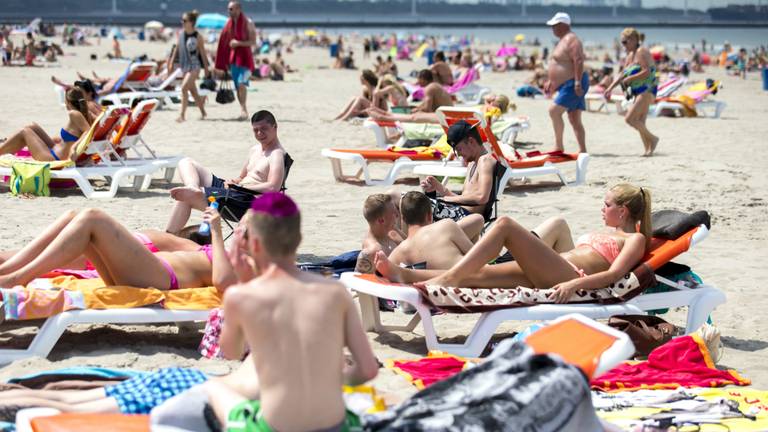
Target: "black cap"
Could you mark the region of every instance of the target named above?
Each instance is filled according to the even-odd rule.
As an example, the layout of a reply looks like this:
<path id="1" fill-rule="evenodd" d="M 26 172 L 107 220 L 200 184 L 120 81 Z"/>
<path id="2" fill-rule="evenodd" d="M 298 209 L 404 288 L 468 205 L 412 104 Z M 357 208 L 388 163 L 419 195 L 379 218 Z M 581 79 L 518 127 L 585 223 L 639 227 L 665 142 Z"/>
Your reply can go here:
<path id="1" fill-rule="evenodd" d="M 447 132 L 447 143 L 452 147 L 454 147 L 460 142 L 469 136 L 471 131 L 474 127 L 464 120 L 461 120 L 451 125 Z"/>

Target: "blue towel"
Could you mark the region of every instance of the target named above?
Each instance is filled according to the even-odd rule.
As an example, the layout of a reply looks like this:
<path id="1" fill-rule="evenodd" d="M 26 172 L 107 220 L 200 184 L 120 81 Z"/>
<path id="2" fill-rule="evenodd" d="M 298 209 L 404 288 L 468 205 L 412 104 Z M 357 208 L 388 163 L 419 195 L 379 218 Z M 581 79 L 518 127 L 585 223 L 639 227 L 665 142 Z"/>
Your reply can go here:
<path id="1" fill-rule="evenodd" d="M 45 376 L 63 376 L 65 380 L 67 375 L 90 375 L 97 378 L 108 379 L 117 379 L 130 378 L 145 375 L 146 372 L 124 369 L 114 369 L 95 367 L 71 367 L 36 373 L 10 379 L 7 382 L 13 384 Z"/>

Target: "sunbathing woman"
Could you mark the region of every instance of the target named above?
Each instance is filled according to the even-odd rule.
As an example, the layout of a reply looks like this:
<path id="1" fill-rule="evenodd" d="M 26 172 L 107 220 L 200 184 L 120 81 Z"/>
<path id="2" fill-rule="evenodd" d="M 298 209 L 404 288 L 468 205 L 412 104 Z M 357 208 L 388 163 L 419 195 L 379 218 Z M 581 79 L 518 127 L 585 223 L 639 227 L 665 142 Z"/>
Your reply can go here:
<path id="1" fill-rule="evenodd" d="M 80 212 L 67 223 L 62 220 L 56 222 L 17 254 L 21 259 L 14 261 L 12 268 L 7 261 L 4 265 L 13 269 L 0 274 L 0 288 L 27 284 L 32 280 L 54 269 L 63 267 L 83 255 L 93 263 L 100 276 L 107 285 L 150 287 L 166 290 L 185 288 L 205 287 L 213 285 L 223 289 L 235 282 L 228 259 L 218 260 L 215 270 L 211 262 L 215 247 L 202 247 L 195 251 L 157 252 L 153 254 L 131 232 L 110 216 L 98 209 L 87 209 Z M 213 225 L 219 223 L 218 217 L 213 218 L 208 211 L 205 220 L 212 220 L 211 232 L 215 231 Z"/>
<path id="2" fill-rule="evenodd" d="M 0 155 L 7 154 L 14 154 L 26 146 L 34 159 L 40 161 L 56 161 L 70 159 L 73 149 L 80 136 L 90 128 L 94 119 L 89 111 L 83 91 L 78 88 L 73 88 L 66 92 L 65 102 L 68 112 L 69 120 L 66 126 L 60 130 L 60 138 L 52 138 L 36 123 L 25 127 L 5 140 L 0 140 Z"/>
<path id="3" fill-rule="evenodd" d="M 373 106 L 377 107 L 382 106 L 386 107 L 388 102 L 390 107 L 399 107 L 408 105 L 407 99 L 408 95 L 406 90 L 397 80 L 394 76 L 387 74 L 381 78 L 373 94 Z"/>
<path id="4" fill-rule="evenodd" d="M 139 240 L 150 252 L 200 251 L 200 246 L 210 243 L 210 237 L 204 237 L 197 234 L 199 226 L 193 225 L 183 229 L 178 236 L 164 231 L 150 229 L 133 232 L 133 236 Z M 12 250 L 10 251 L 0 251 L 0 274 L 6 274 L 19 268 L 31 260 L 30 254 L 36 250 Z M 79 213 L 73 209 L 65 213 L 45 230 L 52 235 L 58 235 Z M 67 270 L 95 270 L 92 263 L 83 255 L 62 267 Z"/>
<path id="5" fill-rule="evenodd" d="M 354 97 L 339 115 L 333 120 L 340 120 L 345 121 L 351 118 L 361 116 L 367 116 L 366 110 L 372 106 L 373 94 L 378 84 L 378 78 L 371 70 L 366 69 L 361 72 L 360 80 L 362 87 L 362 96 Z M 386 103 L 380 101 L 382 105 L 377 108 L 386 109 Z"/>
<path id="6" fill-rule="evenodd" d="M 439 124 L 440 121 L 437 112 L 424 112 L 418 111 L 407 114 L 401 113 L 394 113 L 383 110 L 376 107 L 370 107 L 367 111 L 371 118 L 378 121 L 384 121 L 414 123 L 428 123 Z M 504 95 L 488 95 L 485 100 L 485 104 L 478 107 L 481 111 L 488 116 L 495 118 L 499 117 L 507 112 L 510 106 L 510 102 L 508 97 Z"/>
<path id="7" fill-rule="evenodd" d="M 511 288 L 522 286 L 536 288 L 553 288 L 549 298 L 558 303 L 565 303 L 576 291 L 602 288 L 617 281 L 638 264 L 648 249 L 651 237 L 650 215 L 651 199 L 649 191 L 627 184 L 618 184 L 606 193 L 602 214 L 605 224 L 611 230 L 603 230 L 580 237 L 571 251 L 558 253 L 518 223 L 507 217 L 501 217 L 486 235 L 453 267 L 447 271 L 403 269 L 388 261 L 384 254 L 376 254 L 375 266 L 381 274 L 394 280 L 410 283 L 422 281 L 427 285 L 450 287 Z M 485 265 L 498 255 L 503 246 L 515 257 L 516 261 L 493 265 Z"/>
<path id="8" fill-rule="evenodd" d="M 51 81 L 62 88 L 62 92 L 64 93 L 73 87 L 78 88 L 83 91 L 85 98 L 87 102 L 89 111 L 94 119 L 101 113 L 102 107 L 96 101 L 98 98 L 98 93 L 93 83 L 90 79 L 82 79 L 75 81 L 73 85 L 69 85 L 63 82 L 54 76 L 51 76 Z"/>
<path id="9" fill-rule="evenodd" d="M 611 91 L 620 84 L 631 91 L 628 98 L 634 98 L 634 102 L 625 115 L 626 123 L 638 131 L 645 149 L 643 156 L 652 156 L 658 144 L 659 138 L 651 133 L 645 125 L 650 105 L 655 103 L 658 82 L 655 63 L 648 49 L 640 45 L 642 39 L 635 28 L 626 28 L 621 34 L 621 41 L 627 52 L 624 69 L 604 92 L 605 99 L 611 101 Z"/>

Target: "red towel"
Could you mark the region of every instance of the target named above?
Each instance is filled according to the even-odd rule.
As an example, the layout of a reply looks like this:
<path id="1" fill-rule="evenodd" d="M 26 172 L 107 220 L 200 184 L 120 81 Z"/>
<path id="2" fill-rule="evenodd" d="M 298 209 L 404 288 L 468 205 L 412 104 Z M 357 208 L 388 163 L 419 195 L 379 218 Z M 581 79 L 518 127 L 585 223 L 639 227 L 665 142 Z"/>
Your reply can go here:
<path id="1" fill-rule="evenodd" d="M 749 385 L 751 381 L 740 376 L 735 370 L 717 370 L 703 341 L 698 335 L 693 335 L 675 338 L 652 351 L 649 356 L 647 361 L 639 362 L 626 362 L 591 381 L 591 388 L 606 391 L 620 391 L 646 389 L 674 389 L 680 387 L 720 387 L 733 384 L 744 386 Z"/>
<path id="2" fill-rule="evenodd" d="M 418 388 L 423 389 L 434 383 L 450 377 L 462 371 L 467 361 L 467 360 L 460 357 L 437 353 L 430 353 L 428 357 L 422 358 L 415 360 L 389 360 L 385 362 L 385 366 L 402 375 Z"/>
<path id="3" fill-rule="evenodd" d="M 248 40 L 248 21 L 244 14 L 241 12 L 235 24 L 231 18 L 229 18 L 220 36 L 216 57 L 215 68 L 221 70 L 227 70 L 230 65 L 234 65 L 247 68 L 252 71 L 255 69 L 253 57 L 250 46 L 233 48 L 230 47 L 230 41 L 233 39 L 240 41 Z"/>

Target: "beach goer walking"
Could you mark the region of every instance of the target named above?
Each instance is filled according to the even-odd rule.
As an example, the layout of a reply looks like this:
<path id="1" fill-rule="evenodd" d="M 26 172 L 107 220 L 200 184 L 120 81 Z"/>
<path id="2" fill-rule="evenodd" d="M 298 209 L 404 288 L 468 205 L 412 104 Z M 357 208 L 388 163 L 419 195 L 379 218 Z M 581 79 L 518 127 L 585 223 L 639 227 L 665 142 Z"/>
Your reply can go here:
<path id="1" fill-rule="evenodd" d="M 658 144 L 659 138 L 651 133 L 645 125 L 650 105 L 655 102 L 658 80 L 656 74 L 656 66 L 649 50 L 641 44 L 641 37 L 634 28 L 625 28 L 621 34 L 621 42 L 625 48 L 627 54 L 622 72 L 618 74 L 612 83 L 604 92 L 604 96 L 609 102 L 611 98 L 611 91 L 618 85 L 628 89 L 629 97 L 633 98 L 634 102 L 625 115 L 625 120 L 627 124 L 636 129 L 639 133 L 645 149 L 643 156 L 652 156 Z"/>
<path id="2" fill-rule="evenodd" d="M 179 62 L 183 75 L 181 90 L 181 105 L 180 114 L 176 121 L 184 123 L 190 93 L 201 114 L 201 118 L 205 119 L 207 115 L 204 106 L 205 100 L 199 95 L 196 84 L 201 68 L 205 71 L 205 76 L 209 75 L 209 64 L 204 42 L 200 33 L 195 30 L 195 25 L 199 13 L 195 10 L 182 14 L 182 30 L 179 34 L 178 42 L 175 46 L 167 62 L 167 69 L 170 74 L 173 67 L 173 60 L 178 54 Z"/>
<path id="3" fill-rule="evenodd" d="M 253 353 L 249 359 L 258 377 L 250 382 L 259 388 L 257 394 L 245 395 L 218 381 L 212 381 L 206 387 L 211 405 L 218 418 L 228 431 L 285 430 L 344 430 L 360 425 L 359 418 L 345 409 L 341 385 L 358 385 L 376 377 L 378 366 L 363 328 L 355 303 L 343 285 L 323 277 L 299 270 L 296 266 L 296 251 L 301 239 L 299 208 L 286 194 L 270 193 L 255 199 L 245 218 L 246 234 L 238 234 L 237 242 L 260 271 L 252 280 L 229 288 L 223 302 L 224 318 L 220 340 L 221 352 L 229 359 L 242 359 L 247 345 Z M 344 354 L 345 348 L 350 352 L 349 357 Z"/>
<path id="4" fill-rule="evenodd" d="M 229 18 L 221 33 L 216 55 L 215 68 L 220 71 L 228 71 L 231 76 L 236 90 L 237 98 L 241 108 L 241 114 L 238 118 L 242 120 L 248 119 L 247 100 L 247 89 L 251 75 L 255 67 L 253 58 L 252 49 L 256 42 L 256 31 L 253 23 L 242 11 L 242 7 L 240 1 L 229 1 L 228 6 Z"/>
<path id="5" fill-rule="evenodd" d="M 251 121 L 254 136 L 259 143 L 251 148 L 246 162 L 243 166 L 238 177 L 228 180 L 218 177 L 207 168 L 190 158 L 181 159 L 177 169 L 184 186 L 171 189 L 170 194 L 176 202 L 165 231 L 176 233 L 186 225 L 193 208 L 203 212 L 208 204 L 206 197 L 215 195 L 224 196 L 234 201 L 249 202 L 254 196 L 251 194 L 229 189 L 230 185 L 240 186 L 256 193 L 279 191 L 285 177 L 285 168 L 284 164 L 286 153 L 277 136 L 277 122 L 271 112 L 263 110 L 254 114 Z"/>
<path id="6" fill-rule="evenodd" d="M 555 134 L 555 150 L 564 151 L 563 137 L 564 131 L 564 122 L 561 116 L 567 111 L 569 121 L 576 137 L 580 152 L 586 152 L 585 131 L 581 117 L 582 111 L 586 110 L 585 95 L 589 87 L 589 76 L 584 70 L 584 63 L 585 57 L 582 43 L 571 29 L 571 18 L 567 13 L 558 12 L 547 23 L 552 29 L 554 35 L 560 39 L 552 53 L 551 60 L 548 64 L 548 80 L 543 88 L 548 96 L 557 91 L 557 95 L 549 109 L 550 116 Z"/>

